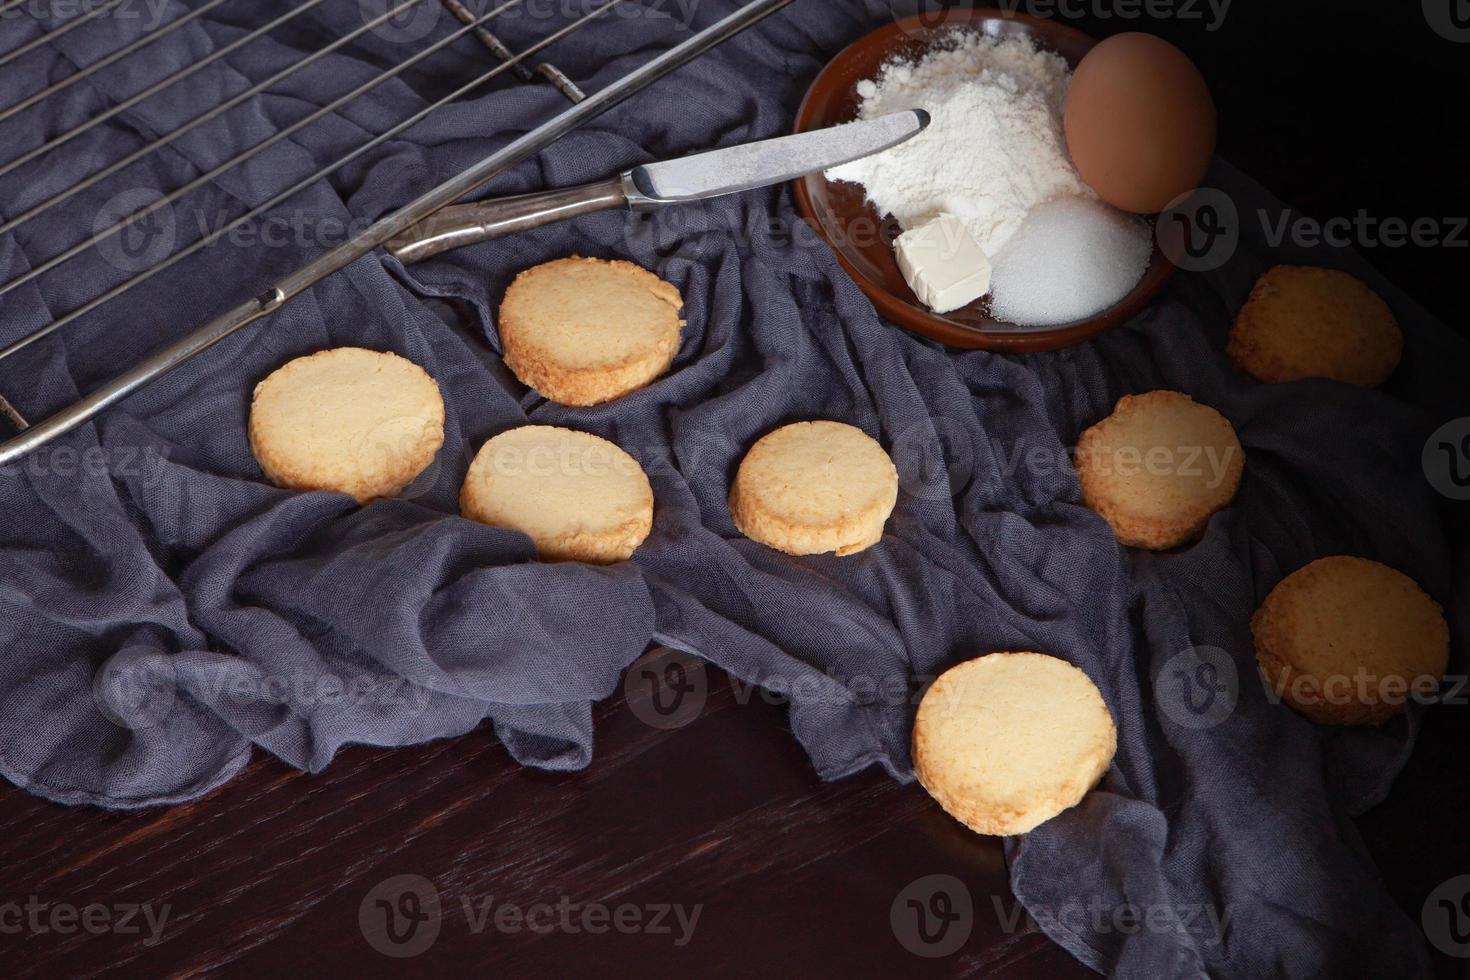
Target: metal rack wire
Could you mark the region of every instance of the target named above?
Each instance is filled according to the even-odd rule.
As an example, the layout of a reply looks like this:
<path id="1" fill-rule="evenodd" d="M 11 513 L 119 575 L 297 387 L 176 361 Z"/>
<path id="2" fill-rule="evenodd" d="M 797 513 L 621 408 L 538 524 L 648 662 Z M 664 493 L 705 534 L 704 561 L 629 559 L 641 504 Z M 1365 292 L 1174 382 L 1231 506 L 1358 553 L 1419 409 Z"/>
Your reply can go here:
<path id="1" fill-rule="evenodd" d="M 567 98 L 571 105 L 522 137 L 316 259 L 300 267 L 225 314 L 154 353 L 72 405 L 33 425 L 0 393 L 0 414 L 19 434 L 0 445 L 0 465 L 7 464 L 67 432 L 241 328 L 276 313 L 290 299 L 546 147 L 552 142 L 794 0 L 752 0 L 720 21 L 696 33 L 594 94 L 584 93 L 563 71 L 538 56 L 556 43 L 638 0 L 605 0 L 517 52 L 492 33 L 490 24 L 526 0 L 490 0 L 494 5 L 480 14 L 456 0 L 387 0 L 395 5 L 290 65 L 26 210 L 0 221 L 0 236 L 41 218 L 68 200 L 263 94 L 399 16 L 425 4 L 441 3 L 460 24 L 347 92 L 118 221 L 97 231 L 0 285 L 1 298 L 116 236 L 124 234 L 304 129 L 328 117 L 453 44 L 472 37 L 495 58 L 493 65 L 461 86 L 309 174 L 247 212 L 1 349 L 0 364 L 218 241 L 409 130 L 446 105 L 478 91 L 508 72 L 523 82 L 548 82 Z M 291 9 L 38 146 L 0 164 L 0 177 L 64 148 L 82 134 L 178 84 L 321 5 L 355 0 L 304 0 Z M 0 124 L 34 108 L 126 57 L 145 56 L 148 48 L 231 0 L 209 0 L 0 111 Z M 65 36 L 124 0 L 106 0 L 13 49 L 0 53 L 0 68 Z M 22 5 L 26 0 L 0 0 L 0 15 Z"/>

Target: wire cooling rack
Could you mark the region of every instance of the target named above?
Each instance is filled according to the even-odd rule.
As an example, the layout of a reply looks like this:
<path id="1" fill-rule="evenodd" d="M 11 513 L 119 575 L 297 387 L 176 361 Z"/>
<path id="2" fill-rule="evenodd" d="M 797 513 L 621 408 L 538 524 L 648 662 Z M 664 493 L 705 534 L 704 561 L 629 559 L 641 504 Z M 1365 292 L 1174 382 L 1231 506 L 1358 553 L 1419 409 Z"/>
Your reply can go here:
<path id="1" fill-rule="evenodd" d="M 531 44 L 514 51 L 493 32 L 495 20 L 524 5 L 527 0 L 492 0 L 479 12 L 460 0 L 383 0 L 375 17 L 365 12 L 360 25 L 147 144 L 104 165 L 76 183 L 0 222 L 0 237 L 53 213 L 57 207 L 194 131 L 268 94 L 313 64 L 428 5 L 441 4 L 459 22 L 457 27 L 421 44 L 362 83 L 191 180 L 1 283 L 0 298 L 128 232 L 145 228 L 157 215 L 275 146 L 336 113 L 454 44 L 472 44 L 488 55 L 489 67 L 466 83 L 332 160 L 227 224 L 174 251 L 121 282 L 0 349 L 1 364 L 338 172 L 388 141 L 401 136 L 445 105 L 484 89 L 492 80 L 509 75 L 522 83 L 553 85 L 570 105 L 513 142 L 317 258 L 263 287 L 257 295 L 157 351 L 47 419 L 32 424 L 0 393 L 0 416 L 17 434 L 0 445 L 0 465 L 8 464 L 71 430 L 245 326 L 270 316 L 294 297 L 546 147 L 554 141 L 794 0 L 751 0 L 725 18 L 693 34 L 595 93 L 586 93 L 542 54 L 569 36 L 640 0 L 602 0 Z M 351 4 L 367 12 L 362 0 L 304 0 L 279 15 L 42 143 L 7 160 L 0 150 L 0 177 L 61 152 L 90 130 L 167 91 L 324 4 Z M 147 58 L 152 46 L 228 3 L 240 7 L 254 0 L 206 0 L 0 111 L 0 126 L 25 112 L 46 112 L 46 103 L 125 58 Z M 100 0 L 16 47 L 0 52 L 0 70 L 7 71 L 23 56 L 54 43 L 132 0 Z M 0 15 L 14 16 L 29 0 L 0 0 Z"/>

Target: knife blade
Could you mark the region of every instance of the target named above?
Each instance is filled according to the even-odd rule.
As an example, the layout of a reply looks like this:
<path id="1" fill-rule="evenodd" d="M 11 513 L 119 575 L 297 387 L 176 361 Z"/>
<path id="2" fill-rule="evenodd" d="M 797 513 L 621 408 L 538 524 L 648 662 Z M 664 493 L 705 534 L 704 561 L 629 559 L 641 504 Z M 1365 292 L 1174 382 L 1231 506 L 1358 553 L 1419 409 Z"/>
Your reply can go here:
<path id="1" fill-rule="evenodd" d="M 929 113 L 919 109 L 891 113 L 868 120 L 701 153 L 674 160 L 635 167 L 627 176 L 639 192 L 655 202 L 672 203 L 694 201 L 772 185 L 869 156 L 900 144 L 922 131 L 929 124 Z"/>

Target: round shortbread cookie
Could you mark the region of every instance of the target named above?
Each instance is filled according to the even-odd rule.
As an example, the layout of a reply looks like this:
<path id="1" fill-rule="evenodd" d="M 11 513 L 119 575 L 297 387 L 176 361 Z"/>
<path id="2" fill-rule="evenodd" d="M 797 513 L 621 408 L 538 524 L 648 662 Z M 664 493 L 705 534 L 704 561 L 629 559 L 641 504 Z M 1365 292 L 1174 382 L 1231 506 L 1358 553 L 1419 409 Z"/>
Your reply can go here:
<path id="1" fill-rule="evenodd" d="M 522 272 L 509 287 L 500 309 L 499 331 L 505 362 L 522 382 L 554 402 L 576 406 L 597 405 L 645 386 L 667 370 L 677 352 L 682 324 L 679 314 L 683 302 L 677 288 L 631 262 L 572 257 L 545 263 Z"/>
<path id="2" fill-rule="evenodd" d="M 1231 424 L 1217 411 L 1175 391 L 1156 391 L 1120 399 L 1112 414 L 1083 433 L 1075 454 L 1083 502 L 1107 521 L 1122 545 L 1157 550 L 1169 549 L 1196 539 L 1204 530 L 1211 516 L 1232 502 L 1244 471 L 1244 452 Z"/>
<path id="3" fill-rule="evenodd" d="M 859 552 L 878 542 L 897 500 L 898 474 L 890 458 L 876 441 L 854 426 L 829 420 L 789 424 L 759 439 L 740 464 L 728 502 L 735 526 L 747 537 L 791 555 L 806 555 L 833 552 L 840 556 Z"/>
<path id="4" fill-rule="evenodd" d="M 917 712 L 913 737 L 913 757 L 917 779 L 947 812 L 979 834 L 1022 835 L 1079 802 L 1109 768 L 1116 749 L 1116 728 L 1101 694 L 1085 673 L 1061 659 L 1033 652 L 994 653 L 960 664 L 943 673 L 925 693 Z"/>
<path id="5" fill-rule="evenodd" d="M 1254 615 L 1251 623 L 1258 663 L 1269 688 L 1306 717 L 1323 724 L 1377 724 L 1397 714 L 1412 697 L 1433 694 L 1449 663 L 1449 632 L 1441 607 L 1407 575 L 1379 563 L 1358 557 L 1336 556 L 1314 561 L 1281 580 Z"/>
<path id="6" fill-rule="evenodd" d="M 445 407 L 438 385 L 421 367 L 393 353 L 348 347 L 328 350 L 293 360 L 272 373 L 254 389 L 247 434 L 254 455 L 268 479 L 280 487 L 298 490 L 327 490 L 347 493 L 362 503 L 399 493 L 428 467 L 444 442 Z"/>
<path id="7" fill-rule="evenodd" d="M 1401 360 L 1403 335 L 1388 305 L 1362 281 L 1342 271 L 1314 267 L 1276 266 L 1261 276 L 1233 324 L 1226 352 L 1237 365 L 1261 382 L 1284 382 L 1317 376 L 1373 388 L 1387 380 Z"/>
<path id="8" fill-rule="evenodd" d="M 602 564 L 628 559 L 651 532 L 654 500 L 649 480 L 638 462 L 615 444 L 588 433 L 553 426 L 530 425 L 506 431 L 488 441 L 470 465 L 460 498 L 463 516 L 491 526 L 518 530 L 531 537 L 543 561 L 574 560 Z"/>

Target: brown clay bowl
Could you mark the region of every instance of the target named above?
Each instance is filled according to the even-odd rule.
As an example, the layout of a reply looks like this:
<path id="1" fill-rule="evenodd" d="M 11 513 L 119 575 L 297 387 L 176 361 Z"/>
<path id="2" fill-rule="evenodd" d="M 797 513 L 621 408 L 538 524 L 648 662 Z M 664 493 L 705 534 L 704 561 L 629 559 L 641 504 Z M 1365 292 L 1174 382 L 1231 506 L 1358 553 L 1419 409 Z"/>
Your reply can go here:
<path id="1" fill-rule="evenodd" d="M 897 266 L 891 243 L 902 230 L 891 216 L 876 214 L 857 184 L 831 183 L 819 172 L 795 181 L 796 204 L 803 216 L 832 247 L 840 263 L 884 317 L 912 331 L 953 346 L 1013 352 L 1052 350 L 1084 341 L 1136 315 L 1162 288 L 1175 270 L 1156 242 L 1149 268 L 1135 289 L 1111 308 L 1086 320 L 1041 328 L 1019 326 L 992 318 L 986 299 L 943 315 L 933 313 L 914 296 Z M 874 77 L 884 63 L 895 57 L 915 58 L 933 41 L 957 27 L 999 37 L 1021 35 L 1033 37 L 1042 48 L 1058 53 L 1074 67 L 1097 42 L 1090 36 L 1054 21 L 996 10 L 949 8 L 941 13 L 923 14 L 897 21 L 858 40 L 834 58 L 815 79 L 798 112 L 795 129 L 798 133 L 851 121 L 858 111 L 857 83 Z"/>

